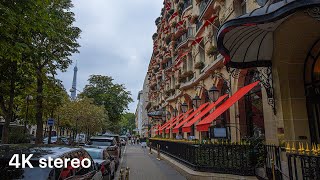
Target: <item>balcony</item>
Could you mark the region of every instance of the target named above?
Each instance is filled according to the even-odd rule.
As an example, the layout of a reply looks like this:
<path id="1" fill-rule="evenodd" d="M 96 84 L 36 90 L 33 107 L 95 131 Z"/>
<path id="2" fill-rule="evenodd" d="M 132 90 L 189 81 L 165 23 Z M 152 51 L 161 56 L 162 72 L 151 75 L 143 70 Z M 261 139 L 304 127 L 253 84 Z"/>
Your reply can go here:
<path id="1" fill-rule="evenodd" d="M 209 7 L 211 4 L 212 6 L 213 0 L 202 0 L 200 4 L 199 5 L 199 21 L 203 19 L 205 17 L 209 16 L 210 13 L 213 13 L 213 8 L 210 8 Z M 210 9 L 210 12 L 207 12 L 207 10 L 208 10 Z"/>
<path id="2" fill-rule="evenodd" d="M 185 46 L 186 45 L 187 45 L 188 40 L 190 40 L 194 38 L 194 29 L 191 27 L 190 26 L 185 34 L 183 34 L 179 39 L 178 37 L 177 44 L 177 48 L 180 48 Z"/>
<path id="3" fill-rule="evenodd" d="M 184 5 L 182 9 L 182 16 L 185 12 L 186 10 L 187 9 L 192 6 L 192 0 L 185 0 L 184 3 Z"/>
<path id="4" fill-rule="evenodd" d="M 204 23 L 200 20 L 199 20 L 196 25 L 196 32 L 198 32 L 202 26 L 203 24 Z"/>

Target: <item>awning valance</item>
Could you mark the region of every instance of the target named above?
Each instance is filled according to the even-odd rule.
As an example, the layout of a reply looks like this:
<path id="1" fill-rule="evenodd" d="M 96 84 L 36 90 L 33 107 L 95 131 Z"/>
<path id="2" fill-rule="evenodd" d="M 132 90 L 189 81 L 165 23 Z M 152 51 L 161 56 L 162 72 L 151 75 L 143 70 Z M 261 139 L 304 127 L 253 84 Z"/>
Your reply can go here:
<path id="1" fill-rule="evenodd" d="M 178 124 L 178 125 L 173 128 L 173 133 L 177 133 L 179 132 L 179 128 L 181 127 L 190 120 L 202 110 L 207 107 L 209 103 L 204 103 L 206 104 L 203 104 L 197 109 L 192 113 L 185 119 Z"/>
<path id="2" fill-rule="evenodd" d="M 246 94 L 259 84 L 259 81 L 253 83 L 243 87 L 234 94 L 221 105 L 214 111 L 201 121 L 199 122 L 197 126 L 196 126 L 198 131 L 208 131 L 209 128 L 211 123 L 212 122 L 228 109 L 235 103 L 239 100 Z"/>
<path id="3" fill-rule="evenodd" d="M 176 120 L 171 122 L 171 123 L 166 129 L 166 133 L 169 133 L 171 128 L 175 126 L 175 124 L 176 126 L 178 122 L 179 123 L 184 119 L 188 117 L 188 115 L 190 115 L 193 111 L 193 109 L 190 110 L 183 114 L 184 115 L 179 118 L 180 119 L 176 119 Z"/>
<path id="4" fill-rule="evenodd" d="M 240 17 L 230 20 L 223 24 L 219 30 L 217 36 L 217 46 L 219 51 L 225 58 L 225 64 L 231 67 L 238 68 L 261 67 L 271 66 L 271 62 L 273 54 L 274 43 L 274 39 L 273 35 L 275 30 L 280 26 L 282 22 L 286 20 L 289 16 L 297 11 L 312 7 L 316 5 L 320 5 L 320 0 L 284 0 L 278 1 L 278 0 L 273 3 L 267 3 L 266 5 Z"/>
<path id="5" fill-rule="evenodd" d="M 198 121 L 204 116 L 208 113 L 220 103 L 228 96 L 227 94 L 222 96 L 216 101 L 217 102 L 212 103 L 206 108 L 202 111 L 186 124 L 183 126 L 182 131 L 183 132 L 191 132 L 191 126 L 195 124 Z"/>

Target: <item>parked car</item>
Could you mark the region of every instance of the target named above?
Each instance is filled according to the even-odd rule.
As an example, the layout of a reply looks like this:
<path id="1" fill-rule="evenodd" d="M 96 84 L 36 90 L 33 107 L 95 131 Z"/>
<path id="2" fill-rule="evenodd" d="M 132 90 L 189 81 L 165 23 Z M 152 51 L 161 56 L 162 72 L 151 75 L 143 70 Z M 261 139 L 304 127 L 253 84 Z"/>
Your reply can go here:
<path id="1" fill-rule="evenodd" d="M 69 145 L 69 138 L 65 137 L 61 137 L 53 136 L 51 138 L 51 144 L 58 144 L 65 145 Z M 43 144 L 48 144 L 48 137 L 47 137 L 43 139 Z"/>
<path id="2" fill-rule="evenodd" d="M 58 139 L 58 137 L 56 136 L 52 136 L 51 139 L 51 144 L 56 144 Z M 47 137 L 43 139 L 43 144 L 48 144 L 48 138 L 50 137 Z"/>
<path id="3" fill-rule="evenodd" d="M 0 145 L 0 179 L 14 179 L 35 180 L 33 179 L 41 180 L 54 179 L 58 180 L 63 179 L 85 179 L 102 180 L 102 174 L 100 170 L 98 170 L 90 155 L 84 149 L 67 147 L 51 146 L 24 145 L 18 144 L 12 144 L 8 145 Z M 71 166 L 67 168 L 59 168 L 53 167 L 39 168 L 39 159 L 42 158 L 48 159 L 50 157 L 54 159 L 59 158 L 63 159 L 68 158 L 72 159 L 76 158 L 80 159 L 87 158 L 92 162 L 90 168 L 82 168 L 80 167 L 76 169 L 72 168 Z M 34 154 L 30 160 L 30 162 L 33 166 L 33 168 L 25 167 L 27 168 L 17 168 L 13 166 L 9 166 L 9 162 L 14 154 L 21 154 L 24 153 L 27 158 L 30 154 Z"/>
<path id="4" fill-rule="evenodd" d="M 115 158 L 116 164 L 118 167 L 120 160 L 120 156 L 121 150 L 119 146 L 118 146 L 116 141 L 115 138 L 111 137 L 99 136 L 94 136 L 96 137 L 91 137 L 87 147 L 98 147 L 102 148 L 107 149 L 108 153 Z"/>
<path id="5" fill-rule="evenodd" d="M 98 148 L 84 148 L 90 155 L 93 159 L 93 160 L 97 165 L 98 169 L 101 171 L 104 178 L 105 179 L 114 179 L 114 178 L 116 171 L 116 165 L 115 158 L 109 155 L 109 154 L 106 149 Z"/>
<path id="6" fill-rule="evenodd" d="M 104 133 L 106 134 L 104 134 L 101 136 L 108 137 L 114 137 L 119 147 L 121 147 L 121 145 L 120 136 L 116 134 Z"/>

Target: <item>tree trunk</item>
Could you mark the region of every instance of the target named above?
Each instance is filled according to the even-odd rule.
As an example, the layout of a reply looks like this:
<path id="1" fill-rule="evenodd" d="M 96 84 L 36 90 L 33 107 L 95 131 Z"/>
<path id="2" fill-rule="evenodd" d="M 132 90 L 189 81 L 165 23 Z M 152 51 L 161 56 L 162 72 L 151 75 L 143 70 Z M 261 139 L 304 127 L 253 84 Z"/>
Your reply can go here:
<path id="1" fill-rule="evenodd" d="M 2 143 L 5 144 L 9 142 L 9 126 L 13 116 L 13 111 L 15 92 L 15 87 L 16 77 L 15 79 L 17 67 L 16 63 L 13 63 L 12 66 L 12 73 L 11 71 L 12 78 L 10 79 L 10 83 L 9 102 L 8 107 L 6 110 L 5 102 L 2 95 L 1 100 L 1 108 L 5 115 L 5 123 L 2 130 Z"/>
<path id="2" fill-rule="evenodd" d="M 38 68 L 37 71 L 37 88 L 36 105 L 36 118 L 37 128 L 36 135 L 36 139 L 35 143 L 37 144 L 41 144 L 43 140 L 43 81 L 42 72 L 42 68 Z"/>

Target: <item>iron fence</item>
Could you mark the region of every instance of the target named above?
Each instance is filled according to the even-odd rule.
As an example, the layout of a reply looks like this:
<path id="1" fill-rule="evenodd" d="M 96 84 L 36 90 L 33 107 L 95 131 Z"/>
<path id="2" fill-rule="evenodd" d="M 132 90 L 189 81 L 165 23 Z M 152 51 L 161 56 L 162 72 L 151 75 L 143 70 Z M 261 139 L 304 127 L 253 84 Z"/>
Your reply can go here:
<path id="1" fill-rule="evenodd" d="M 265 160 L 265 164 L 266 172 L 268 179 L 272 179 L 273 177 L 273 171 L 272 173 L 273 166 L 275 166 L 274 171 L 275 176 L 275 180 L 281 180 L 283 179 L 282 175 L 281 156 L 281 147 L 273 145 L 265 145 L 265 156 L 266 154 Z"/>
<path id="2" fill-rule="evenodd" d="M 290 180 L 294 180 L 292 179 L 298 180 L 302 179 L 303 180 L 319 180 L 320 178 L 320 156 L 311 155 L 303 154 L 292 154 L 288 153 L 287 155 L 288 159 L 288 164 L 289 174 Z"/>
<path id="3" fill-rule="evenodd" d="M 229 174 L 241 175 L 248 176 L 255 175 L 255 155 L 253 149 L 251 145 L 229 144 L 193 144 L 181 142 L 174 142 L 159 140 L 150 139 L 150 142 L 152 142 L 152 147 L 155 148 L 160 144 L 160 151 L 174 158 L 188 166 L 193 169 L 197 171 L 211 172 Z"/>

